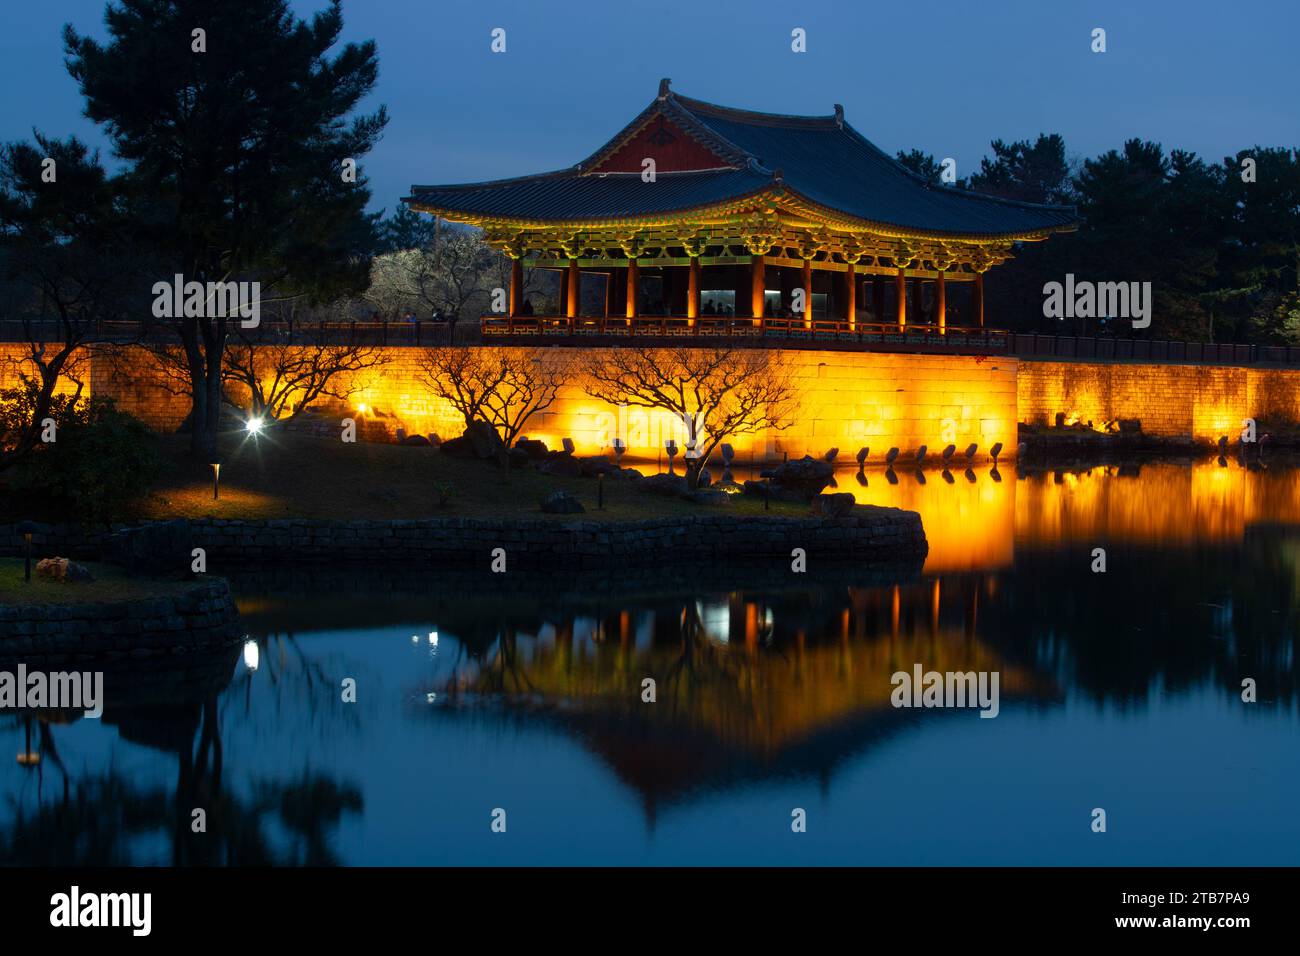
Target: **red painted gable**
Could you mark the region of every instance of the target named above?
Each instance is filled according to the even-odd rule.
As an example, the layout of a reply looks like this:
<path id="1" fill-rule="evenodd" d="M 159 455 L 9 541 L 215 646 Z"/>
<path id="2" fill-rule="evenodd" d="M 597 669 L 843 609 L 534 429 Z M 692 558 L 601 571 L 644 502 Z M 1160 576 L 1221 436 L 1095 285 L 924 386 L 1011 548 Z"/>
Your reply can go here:
<path id="1" fill-rule="evenodd" d="M 604 172 L 642 172 L 644 159 L 653 158 L 657 173 L 711 169 L 732 165 L 692 138 L 661 115 L 653 119 L 626 143 L 593 169 Z"/>

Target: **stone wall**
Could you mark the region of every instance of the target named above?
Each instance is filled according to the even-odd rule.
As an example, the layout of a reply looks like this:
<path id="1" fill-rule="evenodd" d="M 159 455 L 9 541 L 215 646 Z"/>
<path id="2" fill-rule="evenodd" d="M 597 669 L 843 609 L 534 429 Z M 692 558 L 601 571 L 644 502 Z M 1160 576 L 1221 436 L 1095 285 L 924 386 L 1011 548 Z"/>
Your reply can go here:
<path id="1" fill-rule="evenodd" d="M 894 445 L 907 452 L 925 443 L 935 450 L 951 442 L 963 448 L 974 441 L 983 453 L 996 441 L 1015 449 L 1016 361 L 982 357 L 776 349 L 772 359 L 790 369 L 799 400 L 787 428 L 731 440 L 740 458 L 820 457 L 833 446 L 849 457 L 866 444 L 877 458 Z M 434 397 L 423 378 L 420 348 L 392 347 L 382 350 L 386 364 L 337 381 L 340 387 L 356 389 L 347 403 L 321 407 L 333 422 L 352 417 L 362 438 L 393 437 L 399 427 L 409 434 L 459 435 L 465 426 L 448 402 Z M 683 445 L 682 423 L 666 412 L 614 407 L 591 400 L 577 384 L 563 389 L 555 403 L 529 423 L 528 434 L 557 449 L 565 437 L 573 439 L 579 454 L 597 454 L 608 450 L 616 436 L 629 443 L 628 461 L 656 459 L 668 437 Z M 189 413 L 189 400 L 165 388 L 167 378 L 150 354 L 135 348 L 111 361 L 98 355 L 88 358 L 85 379 L 89 393 L 114 397 L 120 407 L 160 431 L 173 431 Z M 537 347 L 540 360 L 572 362 L 578 370 L 598 357 L 594 350 Z M 0 365 L 0 388 L 13 372 Z"/>
<path id="2" fill-rule="evenodd" d="M 215 578 L 194 584 L 178 594 L 114 603 L 0 605 L 0 662 L 35 655 L 52 664 L 90 659 L 146 658 L 159 655 L 210 650 L 238 642 L 241 637 L 236 609 L 225 579 Z"/>
<path id="3" fill-rule="evenodd" d="M 867 444 L 876 458 L 895 445 L 906 455 L 923 443 L 936 450 L 948 444 L 978 444 L 981 458 L 996 441 L 1005 445 L 1004 457 L 1015 454 L 1017 422 L 1049 424 L 1058 412 L 1077 412 L 1082 420 L 1139 419 L 1148 434 L 1209 440 L 1239 431 L 1243 417 L 1300 422 L 1300 370 L 1117 362 L 1063 362 L 965 356 L 775 349 L 772 358 L 791 369 L 799 399 L 790 427 L 756 436 L 739 436 L 732 442 L 742 460 L 820 455 L 836 446 L 846 458 Z M 433 396 L 423 380 L 420 348 L 392 347 L 382 350 L 385 364 L 338 383 L 356 390 L 348 402 L 323 407 L 319 427 L 328 431 L 346 416 L 355 419 L 361 439 L 390 440 L 400 428 L 409 434 L 459 435 L 464 426 L 449 404 Z M 615 436 L 629 442 L 628 461 L 654 460 L 670 436 L 682 446 L 681 424 L 666 413 L 608 406 L 587 398 L 579 386 L 564 388 L 556 402 L 529 424 L 528 433 L 557 448 L 565 437 L 573 439 L 580 455 L 607 452 Z M 113 396 L 122 408 L 159 430 L 172 432 L 189 413 L 189 400 L 165 387 L 167 379 L 148 352 L 132 350 L 112 361 L 97 355 L 86 359 L 80 372 L 89 392 Z M 598 353 L 583 349 L 536 347 L 540 360 L 590 363 Z M 0 389 L 12 382 L 20 346 L 0 345 Z"/>
<path id="4" fill-rule="evenodd" d="M 1030 424 L 1052 424 L 1058 411 L 1100 424 L 1113 419 L 1139 419 L 1145 433 L 1162 437 L 1213 441 L 1224 434 L 1235 440 L 1246 417 L 1300 423 L 1300 370 L 1238 367 L 1126 363 L 1054 362 L 1021 360 L 1017 377 L 1018 420 Z"/>
<path id="5" fill-rule="evenodd" d="M 504 548 L 508 568 L 604 567 L 613 559 L 625 563 L 756 558 L 778 558 L 789 562 L 792 548 L 804 548 L 810 563 L 820 560 L 892 562 L 926 555 L 927 545 L 919 514 L 901 509 L 859 506 L 846 518 L 708 515 L 616 522 L 582 520 L 451 518 L 380 521 L 328 521 L 300 519 L 253 521 L 202 520 L 189 523 L 192 546 L 205 548 L 211 566 L 254 562 L 332 563 L 343 562 L 434 564 L 444 562 L 490 566 L 493 549 Z M 33 537 L 37 554 L 60 553 L 83 557 L 97 557 L 103 533 L 84 533 L 74 525 L 53 526 L 49 535 Z M 11 527 L 0 526 L 0 554 L 18 555 L 22 543 Z"/>

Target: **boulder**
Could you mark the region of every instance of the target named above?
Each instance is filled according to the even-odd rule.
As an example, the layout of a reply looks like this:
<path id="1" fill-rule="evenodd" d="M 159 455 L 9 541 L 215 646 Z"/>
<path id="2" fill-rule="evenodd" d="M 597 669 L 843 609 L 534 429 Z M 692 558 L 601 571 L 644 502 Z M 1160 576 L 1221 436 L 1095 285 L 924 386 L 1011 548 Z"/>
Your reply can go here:
<path id="1" fill-rule="evenodd" d="M 41 559 L 36 565 L 35 572 L 38 578 L 54 581 L 69 583 L 81 583 L 93 581 L 94 578 L 88 568 L 67 558 L 59 557 Z"/>
<path id="2" fill-rule="evenodd" d="M 467 427 L 462 437 L 466 438 L 471 444 L 475 456 L 481 459 L 493 459 L 498 458 L 505 445 L 496 430 L 490 423 L 479 421 L 474 421 Z"/>
<path id="3" fill-rule="evenodd" d="M 611 474 L 619 471 L 619 467 L 607 457 L 601 456 L 590 456 L 576 459 L 579 463 L 582 476 L 587 477 L 594 477 L 599 474 Z"/>
<path id="4" fill-rule="evenodd" d="M 795 493 L 804 501 L 810 500 L 819 494 L 831 481 L 834 470 L 831 464 L 805 456 L 804 458 L 786 462 L 772 470 L 770 478 L 774 488 Z"/>
<path id="5" fill-rule="evenodd" d="M 835 493 L 831 494 L 820 494 L 812 499 L 813 514 L 824 517 L 840 518 L 850 515 L 855 504 L 854 496 L 850 493 Z"/>
<path id="6" fill-rule="evenodd" d="M 427 447 L 431 445 L 430 440 L 422 435 L 415 434 L 408 435 L 401 439 L 400 444 L 406 446 L 412 446 Z"/>
<path id="7" fill-rule="evenodd" d="M 571 514 L 584 513 L 585 509 L 579 500 L 567 492 L 563 491 L 556 491 L 543 498 L 540 505 L 542 512 L 550 514 Z"/>
<path id="8" fill-rule="evenodd" d="M 515 442 L 515 449 L 521 451 L 531 460 L 539 460 L 544 458 L 548 455 L 548 450 L 544 441 L 524 437 Z"/>
<path id="9" fill-rule="evenodd" d="M 563 477 L 580 477 L 582 473 L 582 466 L 579 460 L 571 456 L 560 454 L 537 463 L 536 468 L 540 473 Z"/>
<path id="10" fill-rule="evenodd" d="M 687 496 L 690 491 L 686 478 L 680 475 L 664 473 L 659 473 L 642 479 L 641 485 L 644 489 L 653 493 L 671 496 Z"/>

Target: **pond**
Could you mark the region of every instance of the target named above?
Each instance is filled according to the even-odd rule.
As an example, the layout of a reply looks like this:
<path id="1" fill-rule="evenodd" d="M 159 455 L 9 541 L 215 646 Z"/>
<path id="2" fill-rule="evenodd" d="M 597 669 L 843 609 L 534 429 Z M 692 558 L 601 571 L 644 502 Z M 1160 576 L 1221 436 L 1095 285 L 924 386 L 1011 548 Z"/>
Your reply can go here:
<path id="1" fill-rule="evenodd" d="M 398 567 L 359 569 L 230 568 L 248 644 L 214 655 L 108 669 L 104 717 L 2 715 L 0 728 L 0 860 L 12 864 L 863 864 L 1295 865 L 1300 859 L 1296 644 L 1300 615 L 1300 470 L 1251 471 L 1210 461 L 1016 476 L 1014 466 L 928 476 L 839 473 L 837 483 L 863 501 L 919 510 L 932 546 L 924 568 L 889 572 L 812 565 L 804 575 L 783 566 L 609 568 L 581 577 Z M 894 674 L 995 672 L 1001 699 L 993 720 L 971 707 L 894 707 Z M 194 808 L 204 809 L 207 832 L 193 833 Z M 1093 832 L 1094 809 L 1105 809 L 1106 833 Z M 355 702 L 343 701 L 346 680 L 355 681 Z"/>

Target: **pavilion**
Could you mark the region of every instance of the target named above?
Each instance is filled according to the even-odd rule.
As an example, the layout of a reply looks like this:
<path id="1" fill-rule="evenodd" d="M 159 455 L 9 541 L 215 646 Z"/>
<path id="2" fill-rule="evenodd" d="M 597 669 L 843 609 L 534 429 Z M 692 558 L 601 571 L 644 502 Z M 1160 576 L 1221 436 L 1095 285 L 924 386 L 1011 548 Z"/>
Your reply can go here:
<path id="1" fill-rule="evenodd" d="M 1005 200 L 930 182 L 905 168 L 853 129 L 837 104 L 832 115 L 814 117 L 767 114 L 714 105 L 675 94 L 665 78 L 654 101 L 593 155 L 568 169 L 491 182 L 415 187 L 405 201 L 414 209 L 483 228 L 487 242 L 512 259 L 508 310 L 484 317 L 484 333 L 714 334 L 855 337 L 870 328 L 882 333 L 962 331 L 949 322 L 949 283 L 967 287 L 963 324 L 977 330 L 984 326 L 983 274 L 1012 256 L 1013 246 L 1077 228 L 1075 209 Z M 562 271 L 554 314 L 537 314 L 524 304 L 523 266 Z"/>

